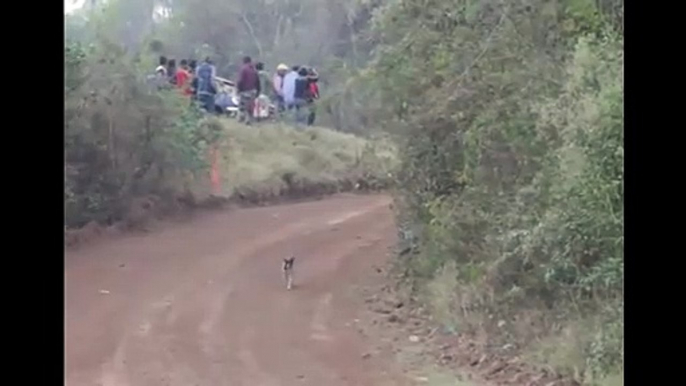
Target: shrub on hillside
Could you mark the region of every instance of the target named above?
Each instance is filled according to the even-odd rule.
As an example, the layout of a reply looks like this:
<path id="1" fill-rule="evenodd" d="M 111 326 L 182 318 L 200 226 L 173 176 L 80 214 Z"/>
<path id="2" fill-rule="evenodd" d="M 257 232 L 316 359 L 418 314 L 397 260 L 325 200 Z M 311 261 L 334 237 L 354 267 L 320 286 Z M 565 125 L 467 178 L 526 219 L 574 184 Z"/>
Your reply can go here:
<path id="1" fill-rule="evenodd" d="M 145 73 L 137 70 L 137 64 L 116 45 L 103 40 L 99 44 L 87 47 L 75 43 L 65 46 L 65 196 L 66 226 L 79 227 L 90 221 L 109 223 L 120 220 L 135 198 L 150 195 L 168 196 L 173 191 L 179 189 L 185 175 L 203 170 L 206 166 L 204 149 L 210 140 L 207 125 L 200 125 L 200 114 L 190 107 L 188 102 L 172 91 L 159 91 L 146 82 Z"/>

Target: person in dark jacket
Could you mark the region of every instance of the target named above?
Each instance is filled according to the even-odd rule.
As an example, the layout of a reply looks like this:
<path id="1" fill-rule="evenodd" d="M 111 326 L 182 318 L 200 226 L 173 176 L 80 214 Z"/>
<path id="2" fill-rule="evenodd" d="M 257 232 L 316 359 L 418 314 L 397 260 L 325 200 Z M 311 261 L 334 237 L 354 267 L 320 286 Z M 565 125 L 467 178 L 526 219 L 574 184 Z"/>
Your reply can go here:
<path id="1" fill-rule="evenodd" d="M 169 81 L 172 85 L 176 85 L 176 75 L 177 71 L 176 60 L 174 59 L 169 59 L 167 69 L 167 75 L 169 79 Z"/>
<path id="2" fill-rule="evenodd" d="M 243 58 L 243 64 L 240 70 L 236 87 L 239 97 L 239 121 L 244 121 L 248 124 L 251 124 L 253 116 L 254 103 L 261 90 L 259 75 L 254 66 L 250 57 L 247 56 Z"/>
<path id="3" fill-rule="evenodd" d="M 212 63 L 211 59 L 208 56 L 203 63 L 196 69 L 195 77 L 197 78 L 197 98 L 201 105 L 207 112 L 212 113 L 215 111 L 215 101 L 214 101 L 217 90 L 215 85 L 216 69 Z"/>
<path id="4" fill-rule="evenodd" d="M 305 124 L 307 121 L 307 103 L 311 96 L 310 92 L 307 68 L 301 67 L 298 71 L 298 76 L 295 80 L 294 95 L 295 119 L 297 125 Z"/>
<path id="5" fill-rule="evenodd" d="M 190 79 L 191 99 L 194 100 L 197 98 L 197 91 L 198 81 L 196 76 L 194 75 L 196 74 L 197 62 L 195 59 L 191 59 L 188 64 L 191 81 Z"/>

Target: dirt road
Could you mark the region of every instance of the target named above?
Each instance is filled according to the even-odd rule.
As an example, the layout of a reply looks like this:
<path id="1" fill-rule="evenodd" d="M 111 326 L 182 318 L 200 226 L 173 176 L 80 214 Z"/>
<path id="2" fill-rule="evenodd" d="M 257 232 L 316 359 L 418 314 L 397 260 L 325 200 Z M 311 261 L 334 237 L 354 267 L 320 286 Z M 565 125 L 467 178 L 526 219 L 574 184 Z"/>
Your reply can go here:
<path id="1" fill-rule="evenodd" d="M 370 280 L 381 280 L 373 266 L 384 264 L 396 236 L 389 206 L 390 198 L 383 196 L 340 196 L 314 202 L 212 213 L 183 224 L 173 224 L 144 235 L 133 235 L 105 241 L 66 253 L 66 382 L 68 386 L 243 385 L 247 386 L 300 385 L 332 386 L 397 385 L 408 384 L 394 367 L 392 358 L 381 355 L 367 356 L 374 338 L 360 334 L 356 327 L 361 301 L 355 289 Z M 295 288 L 289 292 L 284 289 L 280 268 L 281 259 L 290 254 L 296 255 Z"/>

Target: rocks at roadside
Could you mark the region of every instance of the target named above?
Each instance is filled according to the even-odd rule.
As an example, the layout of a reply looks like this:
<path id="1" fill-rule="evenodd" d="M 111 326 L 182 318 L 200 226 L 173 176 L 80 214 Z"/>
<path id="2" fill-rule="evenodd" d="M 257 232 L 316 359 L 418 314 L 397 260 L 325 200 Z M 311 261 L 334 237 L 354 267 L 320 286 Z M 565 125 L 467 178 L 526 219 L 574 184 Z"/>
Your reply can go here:
<path id="1" fill-rule="evenodd" d="M 384 334 L 388 342 L 390 351 L 399 355 L 409 349 L 408 344 L 412 346 L 411 352 L 424 360 L 428 359 L 437 365 L 459 370 L 461 374 L 467 377 L 497 385 L 548 386 L 578 386 L 572 381 L 562 380 L 540 369 L 524 364 L 516 355 L 517 345 L 510 343 L 494 347 L 486 347 L 480 339 L 464 334 L 456 334 L 449 331 L 444 332 L 432 321 L 428 311 L 418 306 L 413 302 L 405 303 L 389 285 L 375 288 L 366 293 L 365 303 L 370 316 L 368 322 L 372 329 L 369 334 Z M 366 359 L 370 358 L 370 353 L 365 353 L 361 356 Z M 504 327 L 507 322 L 499 321 L 500 327 Z"/>

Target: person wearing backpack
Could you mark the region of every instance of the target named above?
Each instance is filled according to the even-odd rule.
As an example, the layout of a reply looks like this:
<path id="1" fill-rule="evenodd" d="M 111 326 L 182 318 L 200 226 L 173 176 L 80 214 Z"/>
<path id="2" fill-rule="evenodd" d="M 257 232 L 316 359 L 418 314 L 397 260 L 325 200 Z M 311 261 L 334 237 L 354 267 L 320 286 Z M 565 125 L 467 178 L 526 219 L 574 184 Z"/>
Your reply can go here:
<path id="1" fill-rule="evenodd" d="M 296 125 L 302 125 L 307 123 L 308 110 L 307 112 L 308 102 L 311 98 L 311 91 L 309 85 L 310 83 L 307 77 L 308 75 L 308 69 L 302 66 L 297 73 L 297 77 L 295 80 L 295 84 L 293 96 L 293 106 L 295 109 L 295 117 Z"/>

